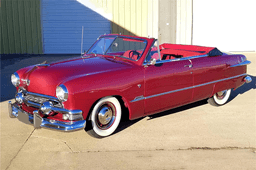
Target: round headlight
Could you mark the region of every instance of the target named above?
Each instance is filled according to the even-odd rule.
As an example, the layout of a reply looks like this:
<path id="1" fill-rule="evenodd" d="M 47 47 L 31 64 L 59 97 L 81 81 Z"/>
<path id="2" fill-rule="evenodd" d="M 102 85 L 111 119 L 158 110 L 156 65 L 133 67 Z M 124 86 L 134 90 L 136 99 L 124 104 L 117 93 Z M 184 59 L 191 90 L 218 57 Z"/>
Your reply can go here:
<path id="1" fill-rule="evenodd" d="M 16 87 L 20 85 L 20 80 L 19 76 L 15 71 L 15 73 L 11 75 L 11 80 L 12 84 Z"/>
<path id="2" fill-rule="evenodd" d="M 61 101 L 67 101 L 68 97 L 68 91 L 66 87 L 62 84 L 60 85 L 56 88 L 56 94 L 57 98 Z"/>

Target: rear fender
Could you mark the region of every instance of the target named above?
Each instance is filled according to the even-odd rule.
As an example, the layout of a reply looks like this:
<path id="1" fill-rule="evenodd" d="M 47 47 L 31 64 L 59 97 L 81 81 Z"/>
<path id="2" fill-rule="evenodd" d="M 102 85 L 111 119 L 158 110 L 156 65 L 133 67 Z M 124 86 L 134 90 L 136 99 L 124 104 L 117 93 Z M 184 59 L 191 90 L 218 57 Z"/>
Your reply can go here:
<path id="1" fill-rule="evenodd" d="M 211 97 L 216 93 L 220 91 L 222 91 L 228 89 L 232 89 L 236 90 L 236 89 L 244 84 L 243 78 L 245 77 L 243 76 L 236 78 L 220 82 L 215 83 L 213 87 L 213 91 L 212 92 Z"/>

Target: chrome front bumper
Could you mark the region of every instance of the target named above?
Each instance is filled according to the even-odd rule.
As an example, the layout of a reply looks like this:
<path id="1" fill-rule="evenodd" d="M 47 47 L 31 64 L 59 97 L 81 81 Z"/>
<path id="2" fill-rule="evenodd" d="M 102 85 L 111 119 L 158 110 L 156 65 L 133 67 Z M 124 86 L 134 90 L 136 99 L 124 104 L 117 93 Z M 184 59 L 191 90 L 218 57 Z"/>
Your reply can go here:
<path id="1" fill-rule="evenodd" d="M 86 120 L 73 121 L 67 122 L 58 121 L 50 119 L 43 118 L 39 115 L 37 111 L 34 112 L 34 115 L 31 114 L 26 112 L 23 110 L 15 103 L 12 104 L 10 100 L 8 104 L 9 112 L 9 116 L 12 118 L 16 118 L 16 117 L 21 121 L 27 124 L 33 124 L 35 128 L 40 128 L 42 127 L 54 129 L 64 131 L 72 131 L 82 129 L 84 129 L 86 125 Z"/>

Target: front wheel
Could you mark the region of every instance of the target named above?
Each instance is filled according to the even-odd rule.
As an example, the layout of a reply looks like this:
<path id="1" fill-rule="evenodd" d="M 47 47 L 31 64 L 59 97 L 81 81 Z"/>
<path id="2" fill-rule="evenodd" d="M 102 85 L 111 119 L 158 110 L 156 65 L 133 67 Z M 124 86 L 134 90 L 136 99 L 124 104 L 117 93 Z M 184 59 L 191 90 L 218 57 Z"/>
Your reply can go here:
<path id="1" fill-rule="evenodd" d="M 214 96 L 208 99 L 208 103 L 212 104 L 210 105 L 219 106 L 224 105 L 228 100 L 230 96 L 231 92 L 231 89 L 226 89 L 228 90 L 225 90 L 218 92 L 213 95 Z"/>
<path id="2" fill-rule="evenodd" d="M 120 122 L 121 118 L 121 106 L 118 100 L 114 97 L 107 97 L 100 99 L 94 107 L 92 111 L 90 116 L 90 120 L 92 128 L 86 132 L 90 134 L 90 135 L 94 137 L 99 138 L 105 137 L 111 135 L 117 128 Z"/>

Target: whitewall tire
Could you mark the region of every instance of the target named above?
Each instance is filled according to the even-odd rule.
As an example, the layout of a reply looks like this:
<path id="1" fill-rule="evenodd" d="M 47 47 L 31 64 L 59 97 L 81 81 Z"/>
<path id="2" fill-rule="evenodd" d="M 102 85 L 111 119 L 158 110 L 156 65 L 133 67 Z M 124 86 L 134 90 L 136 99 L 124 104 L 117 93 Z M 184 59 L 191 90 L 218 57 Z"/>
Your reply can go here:
<path id="1" fill-rule="evenodd" d="M 215 93 L 212 98 L 209 98 L 208 101 L 211 105 L 218 106 L 224 105 L 228 100 L 230 97 L 231 93 L 231 89 L 227 89 L 229 90 L 225 90 Z"/>
<path id="2" fill-rule="evenodd" d="M 94 107 L 90 115 L 91 129 L 87 131 L 88 133 L 94 137 L 100 138 L 108 136 L 112 134 L 117 128 L 120 122 L 122 113 L 121 106 L 118 100 L 114 97 L 103 97 L 105 98 L 100 99 Z"/>

